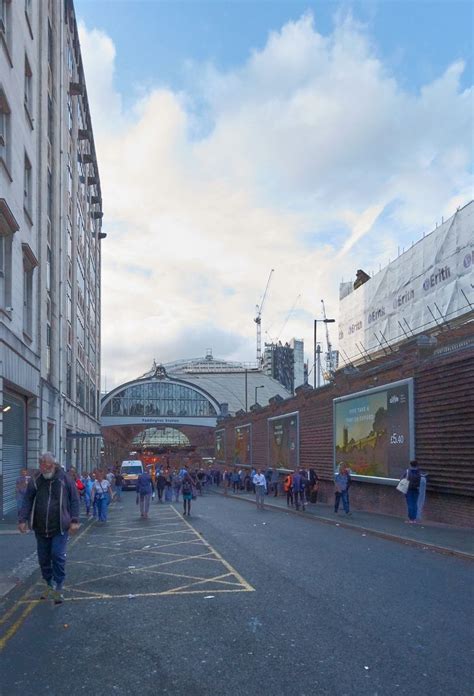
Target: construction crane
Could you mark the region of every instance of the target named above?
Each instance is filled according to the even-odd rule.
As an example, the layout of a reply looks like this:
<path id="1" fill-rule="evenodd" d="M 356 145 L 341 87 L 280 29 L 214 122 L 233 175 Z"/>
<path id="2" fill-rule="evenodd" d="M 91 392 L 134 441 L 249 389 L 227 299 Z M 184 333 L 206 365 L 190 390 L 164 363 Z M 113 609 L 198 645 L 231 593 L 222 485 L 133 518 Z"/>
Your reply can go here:
<path id="1" fill-rule="evenodd" d="M 274 269 L 271 269 L 260 305 L 256 305 L 256 310 L 257 314 L 254 320 L 257 328 L 256 337 L 257 346 L 256 350 L 257 356 L 257 364 L 260 365 L 261 361 L 261 317 L 265 300 L 270 282 Z"/>
<path id="2" fill-rule="evenodd" d="M 325 377 L 329 380 L 333 377 L 335 371 L 334 364 L 333 353 L 329 335 L 328 322 L 325 307 L 324 300 L 321 300 L 324 320 L 326 331 L 327 350 L 326 359 L 326 373 Z"/>
<path id="3" fill-rule="evenodd" d="M 300 293 L 296 298 L 291 308 L 288 313 L 275 341 L 275 342 L 279 339 L 283 332 L 289 320 L 295 309 L 297 304 L 301 297 Z"/>

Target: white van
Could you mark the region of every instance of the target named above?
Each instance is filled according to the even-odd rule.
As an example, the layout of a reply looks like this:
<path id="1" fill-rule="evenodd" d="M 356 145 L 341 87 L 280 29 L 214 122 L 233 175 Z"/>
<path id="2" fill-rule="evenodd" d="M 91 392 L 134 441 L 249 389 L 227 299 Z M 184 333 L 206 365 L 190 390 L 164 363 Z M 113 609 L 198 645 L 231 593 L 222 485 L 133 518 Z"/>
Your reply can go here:
<path id="1" fill-rule="evenodd" d="M 138 476 L 144 472 L 143 463 L 139 460 L 126 460 L 122 462 L 120 472 L 123 477 L 123 481 L 122 486 L 123 490 L 132 489 L 136 489 L 137 482 Z"/>

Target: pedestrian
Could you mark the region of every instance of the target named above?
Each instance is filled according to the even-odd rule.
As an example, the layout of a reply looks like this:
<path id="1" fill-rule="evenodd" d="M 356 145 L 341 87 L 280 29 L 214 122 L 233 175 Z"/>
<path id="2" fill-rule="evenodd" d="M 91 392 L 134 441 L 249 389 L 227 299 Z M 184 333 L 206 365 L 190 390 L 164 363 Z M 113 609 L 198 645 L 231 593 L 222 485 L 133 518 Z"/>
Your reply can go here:
<path id="1" fill-rule="evenodd" d="M 301 474 L 297 471 L 295 471 L 292 476 L 293 493 L 295 509 L 298 510 L 300 509 L 300 504 L 303 504 L 304 509 L 304 504 L 301 496 L 301 492 L 303 484 L 302 478 Z"/>
<path id="2" fill-rule="evenodd" d="M 84 482 L 85 487 L 84 498 L 85 505 L 86 509 L 86 514 L 88 518 L 90 517 L 91 501 L 92 494 L 93 480 L 87 473 Z"/>
<path id="3" fill-rule="evenodd" d="M 273 495 L 274 497 L 278 497 L 279 478 L 279 474 L 278 470 L 274 469 L 273 471 L 272 469 L 271 480 L 271 490 L 273 491 Z"/>
<path id="4" fill-rule="evenodd" d="M 351 515 L 349 499 L 349 490 L 351 483 L 350 471 L 343 461 L 339 463 L 339 468 L 335 476 L 335 505 L 334 510 L 335 514 L 338 514 L 340 501 L 342 500 L 344 510 L 347 515 Z"/>
<path id="5" fill-rule="evenodd" d="M 285 494 L 286 492 L 287 506 L 289 507 L 291 503 L 292 507 L 294 503 L 293 492 L 293 480 L 291 474 L 287 474 L 287 475 L 284 479 L 283 486 Z"/>
<path id="6" fill-rule="evenodd" d="M 418 503 L 421 480 L 421 474 L 418 465 L 417 460 L 410 460 L 409 469 L 406 470 L 405 476 L 409 482 L 408 492 L 405 495 L 407 504 L 408 518 L 407 522 L 411 524 L 416 524 L 418 513 Z"/>
<path id="7" fill-rule="evenodd" d="M 183 499 L 183 515 L 187 515 L 190 516 L 191 504 L 193 497 L 193 480 L 187 470 L 182 479 L 181 486 L 182 493 Z"/>
<path id="8" fill-rule="evenodd" d="M 137 480 L 137 502 L 140 506 L 140 513 L 142 518 L 148 518 L 149 507 L 153 491 L 153 483 L 149 466 L 144 473 L 140 474 Z"/>
<path id="9" fill-rule="evenodd" d="M 235 468 L 231 476 L 232 486 L 233 493 L 238 493 L 240 490 L 240 481 L 241 481 L 239 472 Z"/>
<path id="10" fill-rule="evenodd" d="M 172 476 L 172 486 L 175 498 L 175 502 L 179 502 L 179 498 L 181 487 L 182 477 L 179 472 L 175 471 Z"/>
<path id="11" fill-rule="evenodd" d="M 115 475 L 115 497 L 117 502 L 121 502 L 122 497 L 123 483 L 124 478 L 122 474 L 121 474 L 119 470 Z"/>
<path id="12" fill-rule="evenodd" d="M 160 470 L 156 479 L 157 502 L 162 504 L 163 500 L 163 494 L 166 484 L 166 479 L 162 472 Z"/>
<path id="13" fill-rule="evenodd" d="M 113 500 L 115 493 L 115 475 L 112 469 L 112 468 L 109 467 L 108 473 L 106 475 L 106 479 L 109 481 L 111 494 L 111 500 Z"/>
<path id="14" fill-rule="evenodd" d="M 108 510 L 108 506 L 112 495 L 110 482 L 105 478 L 102 470 L 97 470 L 95 480 L 92 487 L 92 499 L 93 505 L 96 505 L 98 521 L 103 523 L 107 522 Z"/>
<path id="15" fill-rule="evenodd" d="M 65 578 L 66 549 L 69 534 L 73 534 L 79 529 L 79 497 L 75 484 L 56 462 L 52 453 L 44 452 L 39 459 L 39 472 L 28 483 L 19 517 L 18 530 L 24 534 L 29 526 L 35 533 L 37 545 L 37 554 L 42 576 L 47 586 L 41 595 L 42 600 L 52 598 L 55 604 L 60 604 L 63 600 L 62 590 Z"/>
<path id="16" fill-rule="evenodd" d="M 28 475 L 28 471 L 25 467 L 20 471 L 20 476 L 17 478 L 15 491 L 16 497 L 17 513 L 19 513 L 23 505 L 24 498 L 27 489 L 28 483 L 31 477 Z"/>
<path id="17" fill-rule="evenodd" d="M 265 495 L 267 491 L 267 482 L 266 478 L 260 468 L 256 473 L 253 478 L 253 483 L 255 487 L 257 509 L 264 509 L 264 501 Z"/>
<path id="18" fill-rule="evenodd" d="M 319 479 L 316 473 L 313 469 L 310 469 L 309 488 L 309 501 L 313 504 L 317 504 L 317 499 L 319 488 Z"/>

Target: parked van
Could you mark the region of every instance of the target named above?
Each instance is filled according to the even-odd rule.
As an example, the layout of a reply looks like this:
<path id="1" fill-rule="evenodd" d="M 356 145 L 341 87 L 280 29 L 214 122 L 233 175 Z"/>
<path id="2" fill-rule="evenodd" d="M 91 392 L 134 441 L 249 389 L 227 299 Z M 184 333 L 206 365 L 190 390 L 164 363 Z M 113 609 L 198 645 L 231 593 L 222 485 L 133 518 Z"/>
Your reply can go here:
<path id="1" fill-rule="evenodd" d="M 123 482 L 122 486 L 123 490 L 132 489 L 136 489 L 138 476 L 144 472 L 143 465 L 140 460 L 126 460 L 122 462 L 120 472 L 123 477 Z"/>

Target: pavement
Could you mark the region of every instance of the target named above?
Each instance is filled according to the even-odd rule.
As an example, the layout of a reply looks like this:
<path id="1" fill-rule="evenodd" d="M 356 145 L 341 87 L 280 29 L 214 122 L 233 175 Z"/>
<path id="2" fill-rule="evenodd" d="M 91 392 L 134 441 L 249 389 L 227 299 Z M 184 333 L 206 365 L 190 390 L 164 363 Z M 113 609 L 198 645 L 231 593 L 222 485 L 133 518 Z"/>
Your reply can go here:
<path id="1" fill-rule="evenodd" d="M 304 512 L 287 506 L 286 496 L 275 496 L 270 493 L 265 500 L 265 506 L 270 509 L 304 516 L 321 523 L 343 527 L 397 542 L 419 547 L 441 553 L 453 555 L 469 560 L 474 560 L 474 535 L 472 529 L 441 524 L 424 522 L 412 525 L 397 517 L 364 511 L 352 511 L 350 515 L 346 515 L 342 510 L 336 515 L 332 505 L 318 503 L 314 504 L 308 503 Z M 243 491 L 237 494 L 228 492 L 227 496 L 256 505 L 255 495 Z M 220 487 L 213 487 L 212 491 L 219 494 L 224 495 L 224 489 Z"/>
<path id="2" fill-rule="evenodd" d="M 38 572 L 0 601 L 0 691 L 11 696 L 21 696 L 34 688 L 35 696 L 79 696 L 83 694 L 163 696 L 253 696 L 432 696 L 436 694 L 464 696 L 472 692 L 474 676 L 469 647 L 472 643 L 472 625 L 468 608 L 472 602 L 472 562 L 399 543 L 341 526 L 318 523 L 307 515 L 287 513 L 273 506 L 262 511 L 244 500 L 209 493 L 192 502 L 191 517 L 181 517 L 182 504 L 151 504 L 149 520 L 140 518 L 133 493 L 124 495 L 123 503 L 111 505 L 108 524 L 87 523 L 69 543 L 63 605 L 38 600 L 42 586 Z"/>
<path id="3" fill-rule="evenodd" d="M 320 503 L 307 505 L 304 513 L 287 507 L 286 497 L 270 495 L 266 496 L 265 507 L 285 513 L 300 515 L 319 523 L 338 526 L 404 544 L 421 547 L 426 550 L 453 555 L 468 560 L 474 560 L 474 535 L 471 529 L 431 523 L 425 523 L 414 525 L 405 524 L 400 518 L 371 512 L 355 511 L 348 517 L 341 511 L 335 516 L 332 506 Z M 0 521 L 0 599 L 21 584 L 37 569 L 35 534 L 20 534 L 17 529 L 15 512 Z M 227 493 L 229 497 L 255 506 L 255 496 L 242 491 L 238 494 Z M 210 492 L 223 495 L 224 491 L 222 487 L 212 487 Z M 82 515 L 80 524 L 84 525 L 92 522 Z"/>

